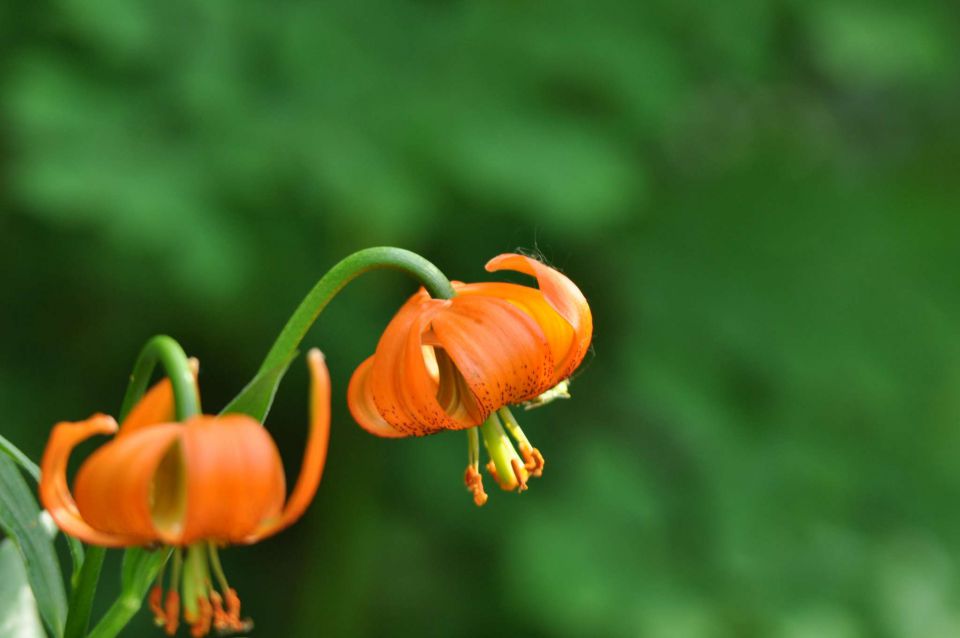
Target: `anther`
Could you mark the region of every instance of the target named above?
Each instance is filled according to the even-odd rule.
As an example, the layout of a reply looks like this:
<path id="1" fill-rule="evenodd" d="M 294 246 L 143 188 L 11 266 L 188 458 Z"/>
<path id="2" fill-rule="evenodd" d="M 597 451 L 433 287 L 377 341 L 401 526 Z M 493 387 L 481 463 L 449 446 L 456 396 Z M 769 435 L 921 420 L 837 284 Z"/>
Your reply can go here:
<path id="1" fill-rule="evenodd" d="M 472 493 L 474 501 L 477 506 L 482 506 L 487 502 L 488 497 L 483 488 L 482 481 L 482 477 L 476 466 L 471 464 L 467 467 L 464 478 L 466 486 Z"/>
<path id="2" fill-rule="evenodd" d="M 527 489 L 526 478 L 526 472 L 524 466 L 521 466 L 519 459 L 513 458 L 511 461 L 511 465 L 518 484 L 517 491 L 521 492 Z"/>
<path id="3" fill-rule="evenodd" d="M 542 455 L 537 448 L 534 448 L 526 444 L 521 444 L 519 448 L 525 462 L 525 468 L 531 476 L 538 477 L 542 476 L 545 461 Z"/>
<path id="4" fill-rule="evenodd" d="M 223 600 L 220 594 L 213 590 L 210 595 L 210 599 L 213 609 L 213 627 L 219 632 L 229 628 L 230 626 L 229 618 L 223 607 Z"/>
<path id="5" fill-rule="evenodd" d="M 173 636 L 176 632 L 179 625 L 180 603 L 180 598 L 178 592 L 172 590 L 167 592 L 165 603 L 165 612 L 166 618 L 165 631 L 168 636 Z"/>
<path id="6" fill-rule="evenodd" d="M 241 619 L 240 615 L 241 607 L 241 602 L 235 590 L 229 587 L 225 592 L 225 598 L 227 609 L 228 620 L 230 624 L 230 629 L 237 632 L 249 632 L 253 627 L 253 622 L 249 619 Z"/>
<path id="7" fill-rule="evenodd" d="M 148 600 L 150 609 L 154 616 L 154 621 L 157 627 L 161 627 L 165 625 L 166 621 L 165 613 L 162 604 L 163 592 L 160 585 L 155 585 L 151 590 Z"/>
<path id="8" fill-rule="evenodd" d="M 201 638 L 207 635 L 210 631 L 212 618 L 212 607 L 210 602 L 205 596 L 198 596 L 197 601 L 199 614 L 197 619 L 191 624 L 191 636 L 194 638 Z"/>
<path id="9" fill-rule="evenodd" d="M 492 477 L 498 484 L 500 483 L 500 479 L 499 479 L 494 461 L 489 460 L 485 467 L 488 472 Z"/>

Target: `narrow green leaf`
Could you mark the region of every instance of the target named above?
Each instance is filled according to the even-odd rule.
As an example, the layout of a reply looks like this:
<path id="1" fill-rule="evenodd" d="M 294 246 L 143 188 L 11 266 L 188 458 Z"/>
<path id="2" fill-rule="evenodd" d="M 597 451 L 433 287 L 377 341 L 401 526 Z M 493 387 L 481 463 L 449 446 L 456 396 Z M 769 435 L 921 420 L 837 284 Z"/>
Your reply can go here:
<path id="1" fill-rule="evenodd" d="M 14 461 L 38 483 L 40 480 L 40 468 L 34 463 L 20 450 L 11 442 L 0 434 L 0 453 L 4 453 Z M 73 571 L 71 579 L 74 580 L 83 561 L 84 553 L 82 543 L 78 540 L 66 534 L 65 537 L 69 548 L 73 566 Z"/>
<path id="2" fill-rule="evenodd" d="M 23 469 L 32 476 L 35 481 L 39 482 L 40 478 L 40 468 L 34 463 L 20 450 L 11 442 L 0 434 L 0 452 L 4 453 L 17 463 Z"/>
<path id="3" fill-rule="evenodd" d="M 241 413 L 252 417 L 262 423 L 268 414 L 281 380 L 298 352 L 294 350 L 283 360 L 278 364 L 257 374 L 229 404 L 222 410 L 220 414 L 235 413 Z"/>
<path id="4" fill-rule="evenodd" d="M 36 601 L 28 583 L 22 559 L 10 538 L 0 542 L 0 616 L 0 636 L 23 638 L 46 638 L 37 610 Z"/>
<path id="5" fill-rule="evenodd" d="M 26 575 L 36 601 L 41 617 L 53 636 L 58 638 L 62 635 L 66 613 L 66 599 L 62 578 L 51 535 L 44 529 L 40 516 L 40 510 L 30 490 L 13 461 L 5 455 L 0 455 L 0 527 L 14 543 L 25 566 Z"/>
<path id="6" fill-rule="evenodd" d="M 121 588 L 124 595 L 133 596 L 142 599 L 155 580 L 159 569 L 171 555 L 172 548 L 166 547 L 161 549 L 151 550 L 140 548 L 130 548 L 124 553 L 121 575 Z"/>
<path id="7" fill-rule="evenodd" d="M 121 593 L 100 621 L 88 635 L 87 638 L 115 638 L 130 621 L 142 605 L 143 600 L 158 574 L 161 567 L 170 556 L 173 550 L 169 547 L 156 550 L 148 550 L 141 548 L 131 548 L 125 551 L 121 573 Z"/>

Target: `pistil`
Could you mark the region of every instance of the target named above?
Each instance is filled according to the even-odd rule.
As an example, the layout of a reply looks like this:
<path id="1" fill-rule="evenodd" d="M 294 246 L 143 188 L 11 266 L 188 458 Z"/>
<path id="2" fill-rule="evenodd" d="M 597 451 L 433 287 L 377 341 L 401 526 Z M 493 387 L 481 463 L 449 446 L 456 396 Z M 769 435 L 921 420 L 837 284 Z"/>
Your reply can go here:
<path id="1" fill-rule="evenodd" d="M 502 489 L 510 491 L 516 489 L 521 492 L 526 489 L 526 482 L 529 474 L 507 435 L 506 434 L 496 413 L 491 413 L 487 420 L 480 427 L 486 449 L 492 461 L 486 466 Z"/>

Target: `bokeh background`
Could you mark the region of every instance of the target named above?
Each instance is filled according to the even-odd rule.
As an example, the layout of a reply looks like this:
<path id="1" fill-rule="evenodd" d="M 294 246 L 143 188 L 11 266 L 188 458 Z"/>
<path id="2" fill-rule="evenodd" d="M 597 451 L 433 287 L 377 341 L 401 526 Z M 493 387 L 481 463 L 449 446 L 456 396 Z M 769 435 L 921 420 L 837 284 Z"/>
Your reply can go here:
<path id="1" fill-rule="evenodd" d="M 253 636 L 450 636 L 882 638 L 960 636 L 960 118 L 960 9 L 946 2 L 879 3 L 854 0 L 686 2 L 236 1 L 48 0 L 0 3 L 0 401 L 2 433 L 38 459 L 51 423 L 117 409 L 133 359 L 146 337 L 169 332 L 201 360 L 205 406 L 215 411 L 243 386 L 301 296 L 335 260 L 368 245 L 393 244 L 419 251 L 455 279 L 482 280 L 485 259 L 520 247 L 538 252 L 581 284 L 596 313 L 595 351 L 573 383 L 574 399 L 522 415 L 523 427 L 547 457 L 546 474 L 521 496 L 496 492 L 480 511 L 461 485 L 467 445 L 461 433 L 392 442 L 369 437 L 351 422 L 343 399 L 348 378 L 414 284 L 395 273 L 377 273 L 352 284 L 326 311 L 306 341 L 325 350 L 334 377 L 334 424 L 328 468 L 316 502 L 299 525 L 271 541 L 225 553 L 226 569 L 258 626 Z M 306 372 L 301 361 L 288 376 L 269 421 L 292 476 L 297 472 L 306 423 Z M 103 576 L 101 609 L 118 586 L 117 556 Z M 156 636 L 144 612 L 124 635 Z"/>

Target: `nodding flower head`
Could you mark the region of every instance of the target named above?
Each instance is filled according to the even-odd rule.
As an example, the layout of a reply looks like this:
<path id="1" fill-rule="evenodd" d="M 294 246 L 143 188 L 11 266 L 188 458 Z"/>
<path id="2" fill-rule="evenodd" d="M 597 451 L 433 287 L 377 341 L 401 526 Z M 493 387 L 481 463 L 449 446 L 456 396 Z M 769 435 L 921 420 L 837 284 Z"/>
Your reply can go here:
<path id="1" fill-rule="evenodd" d="M 577 286 L 563 274 L 534 259 L 516 254 L 499 255 L 486 264 L 487 271 L 512 270 L 536 277 L 538 288 L 501 282 L 453 283 L 456 294 L 452 299 L 434 299 L 422 290 L 413 295 L 390 321 L 373 354 L 356 369 L 349 385 L 348 400 L 352 415 L 363 428 L 376 435 L 386 437 L 420 436 L 447 430 L 467 429 L 471 437 L 465 483 L 479 506 L 486 502 L 479 467 L 478 425 L 491 460 L 488 469 L 503 489 L 523 491 L 530 476 L 541 476 L 544 458 L 528 441 L 508 407 L 516 403 L 531 407 L 568 395 L 569 378 L 588 352 L 592 336 L 592 316 L 588 303 Z M 517 442 L 520 454 L 504 431 L 504 427 Z"/>
<path id="2" fill-rule="evenodd" d="M 240 617 L 240 601 L 224 576 L 217 550 L 224 545 L 254 543 L 289 526 L 303 514 L 316 492 L 325 462 L 329 431 L 330 378 L 321 352 L 312 349 L 307 357 L 311 373 L 311 420 L 301 473 L 288 499 L 282 461 L 273 439 L 259 422 L 243 414 L 199 415 L 180 422 L 175 421 L 173 390 L 167 378 L 150 389 L 119 426 L 112 417 L 99 413 L 82 422 L 61 422 L 54 427 L 42 459 L 41 502 L 64 532 L 91 544 L 111 547 L 168 545 L 175 547 L 169 590 L 163 595 L 163 572 L 148 599 L 157 621 L 172 636 L 179 623 L 181 598 L 192 636 L 204 636 L 213 628 L 223 632 L 246 630 L 251 624 Z M 67 463 L 74 446 L 97 434 L 116 435 L 81 464 L 71 494 L 66 475 Z"/>

